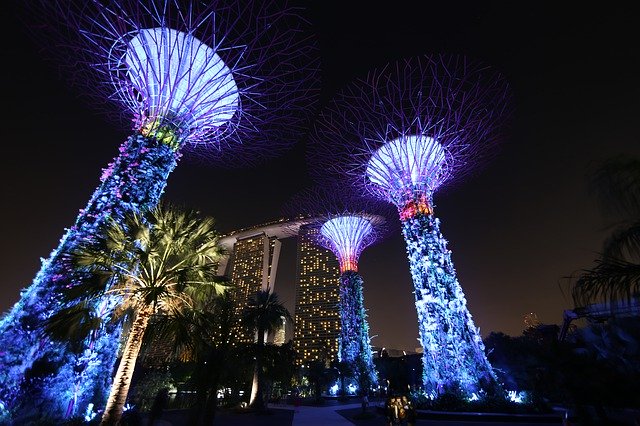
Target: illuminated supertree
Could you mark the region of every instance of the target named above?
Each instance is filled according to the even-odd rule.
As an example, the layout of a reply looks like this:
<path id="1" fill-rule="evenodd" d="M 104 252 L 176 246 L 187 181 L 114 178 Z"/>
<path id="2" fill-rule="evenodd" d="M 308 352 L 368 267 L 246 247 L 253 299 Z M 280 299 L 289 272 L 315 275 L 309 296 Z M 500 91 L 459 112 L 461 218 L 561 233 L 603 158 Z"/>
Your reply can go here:
<path id="1" fill-rule="evenodd" d="M 410 265 L 419 324 L 420 341 L 423 349 L 424 390 L 433 396 L 455 387 L 468 394 L 479 389 L 495 385 L 495 376 L 486 358 L 480 333 L 473 323 L 445 240 L 440 231 L 440 222 L 434 215 L 433 195 L 440 188 L 467 174 L 491 157 L 510 111 L 510 91 L 503 77 L 488 65 L 455 55 L 428 55 L 400 61 L 369 73 L 367 77 L 356 81 L 342 90 L 321 114 L 311 138 L 310 160 L 318 175 L 350 180 L 359 191 L 366 191 L 395 205 L 398 210 Z"/>
<path id="2" fill-rule="evenodd" d="M 377 373 L 373 365 L 366 311 L 364 306 L 363 279 L 358 270 L 359 257 L 364 249 L 384 237 L 389 231 L 390 211 L 378 202 L 351 194 L 343 187 L 326 189 L 313 188 L 294 197 L 285 208 L 285 213 L 289 216 L 300 216 L 308 218 L 309 235 L 316 244 L 333 252 L 339 261 L 340 275 L 339 281 L 340 307 L 340 315 L 339 360 L 348 364 L 353 372 L 355 381 L 362 391 L 377 382 Z"/>
<path id="3" fill-rule="evenodd" d="M 156 205 L 166 185 L 167 179 L 185 150 L 201 153 L 225 167 L 237 159 L 253 162 L 279 153 L 305 130 L 307 114 L 316 100 L 317 64 L 315 44 L 299 11 L 280 2 L 224 1 L 191 2 L 178 0 L 44 1 L 27 3 L 31 6 L 30 22 L 42 20 L 35 34 L 68 72 L 74 83 L 82 86 L 82 92 L 134 126 L 132 135 L 121 145 L 118 156 L 103 170 L 99 185 L 71 228 L 64 234 L 58 246 L 43 263 L 31 286 L 22 292 L 21 299 L 0 322 L 0 405 L 12 411 L 20 402 L 33 405 L 42 400 L 40 410 L 54 417 L 71 416 L 93 403 L 98 406 L 105 400 L 118 347 L 120 327 L 106 324 L 116 300 L 104 300 L 86 321 L 103 324 L 84 344 L 82 350 L 71 351 L 68 346 L 52 342 L 39 332 L 41 324 L 61 307 L 60 290 L 74 286 L 74 280 L 64 261 L 65 254 L 76 250 L 79 242 L 88 240 L 110 220 L 121 220 L 126 212 Z"/>

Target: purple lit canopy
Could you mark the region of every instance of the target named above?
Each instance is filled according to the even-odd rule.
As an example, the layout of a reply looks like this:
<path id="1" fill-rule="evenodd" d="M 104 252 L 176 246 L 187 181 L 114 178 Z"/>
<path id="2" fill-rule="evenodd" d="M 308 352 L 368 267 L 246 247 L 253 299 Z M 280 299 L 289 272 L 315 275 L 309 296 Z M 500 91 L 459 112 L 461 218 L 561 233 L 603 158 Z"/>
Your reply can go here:
<path id="1" fill-rule="evenodd" d="M 241 163 L 254 163 L 275 156 L 297 141 L 307 126 L 308 113 L 313 111 L 319 88 L 317 47 L 301 11 L 280 2 L 238 2 L 222 0 L 183 3 L 178 0 L 154 0 L 146 1 L 122 0 L 106 3 L 96 0 L 83 2 L 41 1 L 33 16 L 44 21 L 43 30 L 32 34 L 45 45 L 54 45 L 46 53 L 62 65 L 64 73 L 94 105 L 125 122 L 132 123 L 134 130 L 194 151 L 227 167 L 240 157 Z"/>
<path id="2" fill-rule="evenodd" d="M 344 181 L 358 191 L 366 191 L 397 206 L 411 272 L 420 339 L 423 350 L 423 390 L 432 397 L 455 387 L 469 396 L 479 390 L 497 390 L 496 376 L 487 360 L 479 330 L 474 325 L 445 240 L 440 231 L 440 221 L 433 214 L 433 195 L 440 187 L 471 172 L 474 168 L 491 157 L 504 129 L 503 123 L 509 118 L 510 92 L 505 79 L 490 67 L 462 56 L 448 55 L 427 55 L 396 62 L 373 72 L 343 89 L 326 108 L 317 122 L 311 139 L 309 159 L 319 177 Z"/>
<path id="3" fill-rule="evenodd" d="M 315 174 L 325 180 L 329 177 L 339 180 L 347 179 L 361 190 L 365 189 L 377 196 L 399 205 L 419 194 L 430 196 L 440 187 L 468 174 L 491 158 L 502 135 L 503 125 L 508 115 L 510 93 L 506 81 L 496 70 L 480 62 L 471 60 L 463 56 L 434 54 L 406 59 L 372 71 L 365 77 L 357 80 L 340 91 L 322 112 L 313 132 L 309 160 Z"/>
<path id="4" fill-rule="evenodd" d="M 310 232 L 317 244 L 332 251 L 339 260 L 341 272 L 349 270 L 357 271 L 358 260 L 363 250 L 388 235 L 394 221 L 392 219 L 393 212 L 384 205 L 374 200 L 357 196 L 342 187 L 332 187 L 326 188 L 315 187 L 302 192 L 293 197 L 284 209 L 286 214 L 292 217 L 298 216 L 307 217 L 309 222 L 308 226 L 317 227 L 317 232 Z"/>

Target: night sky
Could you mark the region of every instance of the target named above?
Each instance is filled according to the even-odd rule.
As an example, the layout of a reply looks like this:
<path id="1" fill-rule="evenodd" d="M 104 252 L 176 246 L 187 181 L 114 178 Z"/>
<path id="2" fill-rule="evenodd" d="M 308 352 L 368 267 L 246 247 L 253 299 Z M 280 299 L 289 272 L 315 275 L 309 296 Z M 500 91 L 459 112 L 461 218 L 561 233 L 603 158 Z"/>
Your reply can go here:
<path id="1" fill-rule="evenodd" d="M 563 310 L 573 307 L 562 278 L 592 264 L 609 229 L 587 185 L 587 173 L 605 159 L 619 155 L 640 156 L 638 125 L 640 118 L 640 51 L 637 44 L 637 15 L 621 7 L 617 9 L 554 8 L 544 2 L 447 2 L 389 2 L 385 8 L 370 2 L 309 1 L 311 19 L 319 38 L 322 67 L 322 101 L 326 101 L 343 85 L 370 69 L 402 57 L 432 52 L 463 53 L 492 64 L 504 73 L 514 89 L 515 107 L 514 125 L 495 160 L 480 173 L 452 189 L 436 193 L 435 203 L 471 313 L 483 336 L 494 330 L 518 336 L 523 328 L 523 315 L 533 311 L 543 323 L 561 323 Z M 39 268 L 39 258 L 46 258 L 96 187 L 100 175 L 129 133 L 96 113 L 70 89 L 54 65 L 39 58 L 39 48 L 30 41 L 20 20 L 11 18 L 16 12 L 3 3 L 3 68 L 3 150 L 0 180 L 2 198 L 0 311 L 7 311 L 19 298 L 20 289 L 29 285 Z M 304 138 L 285 155 L 253 169 L 221 170 L 194 158 L 183 158 L 168 182 L 165 199 L 215 217 L 222 233 L 276 219 L 288 197 L 312 184 L 306 170 Z M 360 264 L 374 345 L 413 350 L 419 343 L 410 277 L 402 239 L 398 234 L 364 251 Z M 293 313 L 295 241 L 286 242 L 275 289 Z"/>

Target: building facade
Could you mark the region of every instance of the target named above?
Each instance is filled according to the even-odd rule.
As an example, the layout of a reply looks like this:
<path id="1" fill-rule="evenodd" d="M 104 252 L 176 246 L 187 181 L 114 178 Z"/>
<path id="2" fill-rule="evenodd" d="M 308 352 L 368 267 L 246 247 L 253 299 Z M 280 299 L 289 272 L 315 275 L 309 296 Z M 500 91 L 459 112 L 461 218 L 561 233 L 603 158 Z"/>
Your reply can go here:
<path id="1" fill-rule="evenodd" d="M 254 333 L 249 333 L 242 321 L 241 315 L 249 300 L 260 290 L 268 290 L 273 291 L 280 251 L 281 243 L 276 237 L 262 233 L 255 235 L 237 239 L 233 247 L 233 259 L 231 265 L 230 278 L 234 285 L 235 315 L 238 321 L 234 331 L 241 343 L 253 343 L 256 337 Z"/>
<path id="2" fill-rule="evenodd" d="M 236 303 L 236 314 L 240 315 L 250 297 L 260 290 L 274 291 L 282 244 L 281 239 L 297 236 L 296 274 L 295 279 L 295 298 L 293 334 L 293 344 L 298 356 L 298 365 L 304 365 L 315 360 L 321 360 L 327 363 L 337 358 L 340 329 L 339 304 L 339 264 L 334 254 L 330 251 L 315 245 L 309 235 L 314 229 L 305 226 L 305 220 L 283 221 L 282 220 L 234 232 L 221 238 L 221 244 L 230 255 L 221 262 L 219 273 L 228 276 L 234 285 L 234 296 Z M 283 320 L 281 327 L 272 335 L 266 340 L 278 345 L 286 342 L 286 324 Z M 248 334 L 239 321 L 236 330 L 242 342 L 254 342 L 257 336 Z"/>
<path id="3" fill-rule="evenodd" d="M 312 361 L 319 360 L 327 363 L 337 358 L 338 350 L 338 342 L 340 331 L 339 298 L 339 265 L 336 256 L 330 251 L 316 245 L 310 237 L 310 233 L 318 231 L 304 226 L 299 228 L 298 239 L 295 304 L 295 325 L 293 341 L 294 347 L 298 354 L 298 361 L 299 365 L 305 365 Z"/>

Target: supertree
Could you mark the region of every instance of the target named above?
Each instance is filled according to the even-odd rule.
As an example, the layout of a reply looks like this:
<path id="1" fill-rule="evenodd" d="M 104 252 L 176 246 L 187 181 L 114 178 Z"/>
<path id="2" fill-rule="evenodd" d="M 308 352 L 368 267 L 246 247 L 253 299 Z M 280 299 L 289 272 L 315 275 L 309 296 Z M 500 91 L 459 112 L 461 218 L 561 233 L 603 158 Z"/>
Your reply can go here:
<path id="1" fill-rule="evenodd" d="M 345 87 L 321 113 L 311 137 L 309 160 L 318 176 L 349 180 L 358 191 L 366 191 L 397 206 L 407 252 L 413 284 L 421 344 L 423 348 L 423 385 L 427 394 L 434 395 L 457 388 L 467 394 L 495 386 L 495 376 L 486 358 L 479 330 L 474 325 L 445 240 L 440 231 L 440 221 L 434 215 L 433 195 L 437 190 L 466 175 L 490 158 L 503 135 L 510 112 L 510 89 L 504 78 L 490 66 L 459 55 L 433 54 L 401 60 L 374 71 Z"/>
<path id="2" fill-rule="evenodd" d="M 121 220 L 126 212 L 155 206 L 184 151 L 198 152 L 222 165 L 260 160 L 276 154 L 297 140 L 306 127 L 307 112 L 314 108 L 318 78 L 315 42 L 300 11 L 281 2 L 224 1 L 192 2 L 175 0 L 55 1 L 29 2 L 29 19 L 35 36 L 83 93 L 122 121 L 132 123 L 133 134 L 121 145 L 117 157 L 103 170 L 99 185 L 84 208 L 41 267 L 32 284 L 22 292 L 20 301 L 0 321 L 0 405 L 13 412 L 20 403 L 33 406 L 41 400 L 39 410 L 53 417 L 72 416 L 92 403 L 103 404 L 118 350 L 120 327 L 106 324 L 117 300 L 103 300 L 77 328 L 102 323 L 77 350 L 70 350 L 70 346 L 52 341 L 40 332 L 41 326 L 52 314 L 62 308 L 61 290 L 73 287 L 75 278 L 64 261 L 65 255 L 77 249 L 79 242 L 89 240 L 110 220 Z"/>
<path id="3" fill-rule="evenodd" d="M 316 244 L 333 252 L 338 259 L 340 272 L 339 284 L 340 304 L 340 331 L 338 357 L 350 367 L 355 382 L 363 392 L 377 381 L 377 373 L 372 360 L 368 322 L 364 304 L 363 285 L 364 281 L 358 270 L 358 261 L 364 249 L 385 237 L 390 229 L 391 212 L 376 200 L 355 195 L 342 186 L 337 187 L 314 187 L 294 196 L 284 208 L 285 215 L 303 217 L 310 231 L 308 235 Z"/>

